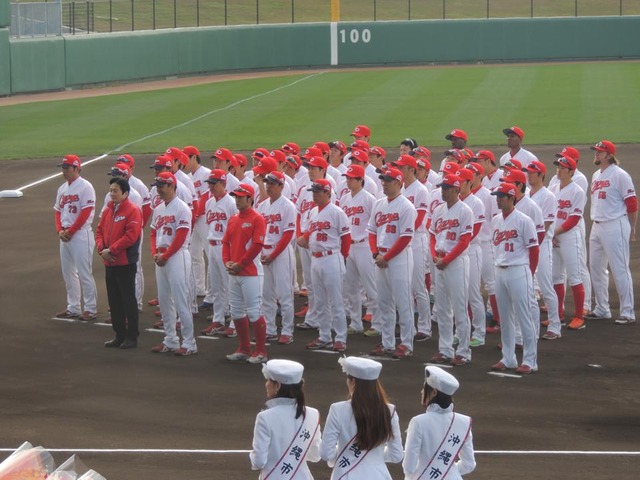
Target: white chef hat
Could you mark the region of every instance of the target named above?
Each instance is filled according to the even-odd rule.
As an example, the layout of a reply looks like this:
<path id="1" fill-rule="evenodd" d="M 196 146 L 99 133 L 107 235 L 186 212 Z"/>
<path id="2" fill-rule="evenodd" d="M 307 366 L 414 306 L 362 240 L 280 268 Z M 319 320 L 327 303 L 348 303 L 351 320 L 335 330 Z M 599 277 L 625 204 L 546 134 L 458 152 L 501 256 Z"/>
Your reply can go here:
<path id="1" fill-rule="evenodd" d="M 459 387 L 459 383 L 455 377 L 441 368 L 436 366 L 427 366 L 425 369 L 425 373 L 426 383 L 434 389 L 447 395 L 453 395 Z"/>
<path id="2" fill-rule="evenodd" d="M 263 364 L 262 373 L 266 379 L 275 381 L 284 384 L 296 384 L 301 383 L 304 369 L 303 365 L 294 361 L 283 359 L 273 359 Z"/>
<path id="3" fill-rule="evenodd" d="M 378 379 L 382 367 L 381 363 L 373 360 L 359 357 L 349 356 L 351 357 L 342 357 L 338 359 L 338 361 L 342 367 L 343 372 L 353 377 L 365 380 L 374 380 Z"/>

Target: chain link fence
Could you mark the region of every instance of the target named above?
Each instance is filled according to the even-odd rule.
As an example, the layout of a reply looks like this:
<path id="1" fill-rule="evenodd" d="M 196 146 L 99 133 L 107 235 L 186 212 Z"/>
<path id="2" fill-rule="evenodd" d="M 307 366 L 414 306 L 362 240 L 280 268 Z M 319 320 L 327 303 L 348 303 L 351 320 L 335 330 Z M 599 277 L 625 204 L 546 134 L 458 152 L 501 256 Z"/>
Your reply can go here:
<path id="1" fill-rule="evenodd" d="M 206 26 L 314 22 L 329 22 L 331 17 L 330 0 L 91 0 L 79 1 L 57 0 L 43 0 L 28 2 L 16 2 L 11 5 L 12 17 L 11 36 L 30 36 L 97 33 Z M 367 21 L 536 17 L 596 16 L 617 15 L 640 15 L 640 0 L 340 0 L 340 21 Z"/>

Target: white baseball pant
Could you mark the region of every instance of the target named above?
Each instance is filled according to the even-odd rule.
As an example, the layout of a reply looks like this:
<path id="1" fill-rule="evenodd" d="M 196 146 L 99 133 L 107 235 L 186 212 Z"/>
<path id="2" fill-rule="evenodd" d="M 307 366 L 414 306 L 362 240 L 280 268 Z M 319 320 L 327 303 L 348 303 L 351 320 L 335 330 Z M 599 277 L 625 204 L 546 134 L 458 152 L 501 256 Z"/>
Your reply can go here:
<path id="1" fill-rule="evenodd" d="M 334 254 L 318 257 L 312 255 L 311 262 L 311 282 L 313 286 L 314 300 L 321 314 L 319 318 L 319 337 L 321 341 L 326 342 L 332 341 L 331 333 L 332 327 L 335 332 L 335 341 L 346 343 L 347 333 L 346 316 L 342 297 L 343 281 L 345 270 L 345 262 L 341 254 Z"/>
<path id="2" fill-rule="evenodd" d="M 411 243 L 413 258 L 412 285 L 412 291 L 418 314 L 417 331 L 426 334 L 431 335 L 431 312 L 429 294 L 426 287 L 425 279 L 427 260 L 427 252 L 429 248 L 428 241 L 428 235 L 425 233 L 416 233 Z"/>
<path id="3" fill-rule="evenodd" d="M 382 328 L 382 324 L 377 304 L 376 276 L 376 269 L 367 240 L 363 242 L 352 244 L 346 264 L 346 270 L 344 278 L 344 297 L 347 313 L 351 320 L 350 326 L 357 331 L 363 331 L 362 314 L 362 298 L 361 289 L 357 286 L 362 285 L 370 302 L 372 314 L 372 327 L 378 331 Z"/>
<path id="4" fill-rule="evenodd" d="M 97 313 L 97 290 L 92 271 L 92 263 L 95 246 L 95 240 L 92 230 L 88 228 L 84 228 L 77 231 L 68 242 L 60 242 L 60 255 L 62 272 L 67 292 L 67 311 L 80 315 L 83 311 L 81 302 L 84 301 L 84 310 L 93 313 Z"/>
<path id="5" fill-rule="evenodd" d="M 267 328 L 266 332 L 268 336 L 277 334 L 276 318 L 277 310 L 277 300 L 280 302 L 282 325 L 281 335 L 293 336 L 294 312 L 293 285 L 292 281 L 295 264 L 295 258 L 293 249 L 289 244 L 271 264 L 264 266 L 264 279 L 262 301 L 262 306 Z M 267 255 L 273 250 L 273 246 L 263 246 L 263 254 Z"/>

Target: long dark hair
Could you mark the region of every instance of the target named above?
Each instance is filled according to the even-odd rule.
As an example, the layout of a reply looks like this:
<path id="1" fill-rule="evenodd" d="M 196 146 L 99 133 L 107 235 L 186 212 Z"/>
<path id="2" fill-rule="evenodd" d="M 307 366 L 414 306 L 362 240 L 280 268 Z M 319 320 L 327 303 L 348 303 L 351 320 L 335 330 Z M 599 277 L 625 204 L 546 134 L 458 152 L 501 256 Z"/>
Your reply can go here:
<path id="1" fill-rule="evenodd" d="M 351 396 L 351 405 L 357 428 L 355 440 L 361 450 L 370 450 L 382 444 L 392 437 L 391 414 L 388 405 L 388 398 L 382 386 L 378 380 L 365 380 L 353 377 L 349 375 L 349 379 L 354 381 L 354 387 Z"/>
<path id="2" fill-rule="evenodd" d="M 423 397 L 422 402 L 427 406 L 434 403 L 438 404 L 441 408 L 445 409 L 449 407 L 453 402 L 453 396 L 445 394 L 439 391 L 434 389 L 425 381 L 423 388 Z M 426 404 L 428 397 L 432 391 L 436 391 L 436 395 Z"/>
<path id="3" fill-rule="evenodd" d="M 305 381 L 303 380 L 296 384 L 280 384 L 280 387 L 275 396 L 275 398 L 292 398 L 296 400 L 296 419 L 302 415 L 303 419 L 306 414 L 306 408 L 304 390 L 303 386 Z"/>

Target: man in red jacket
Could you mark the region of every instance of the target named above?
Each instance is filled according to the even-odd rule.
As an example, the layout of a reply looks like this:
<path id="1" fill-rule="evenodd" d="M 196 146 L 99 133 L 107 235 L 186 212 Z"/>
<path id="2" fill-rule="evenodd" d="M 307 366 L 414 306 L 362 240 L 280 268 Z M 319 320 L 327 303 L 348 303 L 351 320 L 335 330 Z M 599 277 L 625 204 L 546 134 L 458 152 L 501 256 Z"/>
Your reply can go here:
<path id="1" fill-rule="evenodd" d="M 106 266 L 105 277 L 109 304 L 111 312 L 112 326 L 116 336 L 105 343 L 105 347 L 127 349 L 136 347 L 138 334 L 138 308 L 135 291 L 135 280 L 141 235 L 142 222 L 140 209 L 129 200 L 130 185 L 124 178 L 113 178 L 110 182 L 110 200 L 102 214 L 96 232 L 96 247 Z"/>

